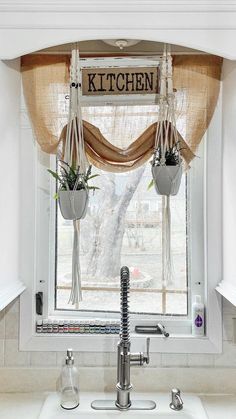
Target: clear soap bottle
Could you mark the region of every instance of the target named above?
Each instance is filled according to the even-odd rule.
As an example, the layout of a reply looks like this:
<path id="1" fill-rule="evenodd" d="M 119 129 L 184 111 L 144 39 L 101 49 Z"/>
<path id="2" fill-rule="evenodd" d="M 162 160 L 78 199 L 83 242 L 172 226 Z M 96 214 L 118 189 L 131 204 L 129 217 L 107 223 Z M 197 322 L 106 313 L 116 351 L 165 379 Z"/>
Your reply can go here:
<path id="1" fill-rule="evenodd" d="M 62 368 L 61 374 L 59 380 L 60 404 L 62 408 L 69 410 L 74 409 L 79 406 L 79 376 L 77 367 L 74 364 L 73 352 L 71 348 L 67 350 L 67 355 L 65 360 L 65 364 Z"/>

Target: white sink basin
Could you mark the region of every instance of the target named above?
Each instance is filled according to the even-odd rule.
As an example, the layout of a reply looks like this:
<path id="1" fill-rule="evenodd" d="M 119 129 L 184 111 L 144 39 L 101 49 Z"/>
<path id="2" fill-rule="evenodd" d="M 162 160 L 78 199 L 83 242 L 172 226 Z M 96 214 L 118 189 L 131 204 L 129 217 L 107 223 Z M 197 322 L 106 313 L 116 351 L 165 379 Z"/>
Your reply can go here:
<path id="1" fill-rule="evenodd" d="M 91 393 L 82 393 L 80 399 L 80 406 L 73 410 L 68 411 L 63 409 L 60 407 L 58 395 L 54 393 L 48 396 L 43 406 L 39 419 L 71 419 L 75 418 L 86 419 L 113 419 L 120 418 L 122 414 L 128 419 L 145 419 L 150 416 L 150 419 L 208 419 L 200 399 L 196 396 L 187 394 L 183 394 L 182 396 L 184 403 L 183 410 L 176 412 L 170 409 L 169 405 L 170 401 L 170 395 L 159 393 L 145 393 L 141 394 L 132 392 L 132 398 L 137 400 L 146 399 L 155 401 L 157 405 L 156 410 L 142 411 L 133 410 L 122 412 L 114 410 L 110 411 L 99 411 L 91 409 L 91 403 L 93 400 L 108 399 L 115 399 L 115 394 Z"/>

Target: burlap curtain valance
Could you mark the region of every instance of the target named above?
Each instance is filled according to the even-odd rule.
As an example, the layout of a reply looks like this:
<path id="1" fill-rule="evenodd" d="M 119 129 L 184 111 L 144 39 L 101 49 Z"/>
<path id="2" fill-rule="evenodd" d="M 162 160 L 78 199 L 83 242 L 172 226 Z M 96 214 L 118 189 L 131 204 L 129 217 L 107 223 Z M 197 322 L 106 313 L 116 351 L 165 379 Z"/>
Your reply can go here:
<path id="1" fill-rule="evenodd" d="M 99 129 L 86 121 L 83 121 L 84 136 L 86 153 L 89 157 L 89 159 L 93 165 L 103 170 L 110 172 L 119 172 L 131 170 L 140 166 L 148 160 L 152 156 L 155 142 L 156 124 L 155 122 L 147 128 L 139 137 L 126 148 L 122 149 L 115 146 L 106 140 Z M 193 159 L 194 154 L 183 139 L 179 133 L 179 139 L 181 152 L 184 159 L 187 164 Z M 65 126 L 62 131 L 60 138 L 63 144 L 65 142 L 67 125 Z"/>
<path id="2" fill-rule="evenodd" d="M 48 153 L 56 153 L 60 142 L 64 140 L 67 118 L 67 113 L 62 109 L 65 101 L 65 96 L 69 94 L 69 65 L 70 57 L 66 55 L 27 55 L 22 58 L 22 73 L 24 94 L 35 136 L 42 150 Z M 177 92 L 177 123 L 183 156 L 187 164 L 191 161 L 213 115 L 219 92 L 222 61 L 220 57 L 204 55 L 179 55 L 173 57 L 173 84 Z M 106 140 L 98 128 L 88 122 L 83 121 L 85 146 L 87 154 L 94 165 L 104 170 L 117 172 L 131 170 L 141 165 L 151 157 L 154 145 L 156 128 L 156 124 L 151 125 L 131 144 L 123 149 L 117 147 Z"/>

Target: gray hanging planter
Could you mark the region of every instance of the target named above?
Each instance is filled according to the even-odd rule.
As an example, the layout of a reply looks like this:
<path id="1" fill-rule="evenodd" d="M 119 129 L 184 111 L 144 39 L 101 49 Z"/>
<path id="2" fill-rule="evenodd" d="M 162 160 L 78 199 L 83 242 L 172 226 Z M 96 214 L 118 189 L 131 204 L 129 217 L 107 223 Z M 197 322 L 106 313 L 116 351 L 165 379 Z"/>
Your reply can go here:
<path id="1" fill-rule="evenodd" d="M 159 195 L 167 195 L 165 196 L 176 195 L 178 192 L 180 187 L 182 174 L 182 164 L 178 165 L 164 165 L 152 166 L 152 174 L 155 187 L 156 191 Z"/>
<path id="2" fill-rule="evenodd" d="M 58 197 L 60 209 L 62 216 L 67 220 L 74 220 L 83 219 L 86 214 L 88 206 L 89 196 L 88 192 L 85 188 L 80 190 L 58 190 Z"/>

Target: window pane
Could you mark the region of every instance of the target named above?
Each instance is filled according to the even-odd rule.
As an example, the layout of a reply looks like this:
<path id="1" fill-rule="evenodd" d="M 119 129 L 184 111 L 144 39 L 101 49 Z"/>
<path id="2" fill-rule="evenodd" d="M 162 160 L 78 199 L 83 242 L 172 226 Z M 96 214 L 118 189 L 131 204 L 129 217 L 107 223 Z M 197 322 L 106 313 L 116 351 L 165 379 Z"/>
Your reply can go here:
<path id="1" fill-rule="evenodd" d="M 80 257 L 83 293 L 83 300 L 80 305 L 80 310 L 107 311 L 119 311 L 119 271 L 121 266 L 126 265 L 130 268 L 131 276 L 131 292 L 130 305 L 132 312 L 168 314 L 187 315 L 186 229 L 186 177 L 183 176 L 180 190 L 177 196 L 171 198 L 172 230 L 173 273 L 173 281 L 167 285 L 163 281 L 162 256 L 162 197 L 157 195 L 154 188 L 148 190 L 148 185 L 151 179 L 151 165 L 148 163 L 142 167 L 122 174 L 108 173 L 93 169 L 93 173 L 100 173 L 99 177 L 95 178 L 94 184 L 100 188 L 93 196 L 91 192 L 88 212 L 85 219 L 81 221 Z M 87 120 L 99 126 L 107 138 L 117 145 L 123 147 L 132 141 L 156 118 L 156 106 L 142 107 L 136 106 L 122 107 L 87 108 Z M 71 261 L 73 238 L 72 222 L 64 220 L 58 210 L 57 233 L 57 277 L 56 308 L 62 309 L 69 309 L 74 308 L 68 303 L 71 281 Z M 125 126 L 120 125 L 120 131 L 113 130 L 115 117 L 124 122 L 123 116 L 125 111 Z M 166 293 L 167 290 L 176 290 L 175 294 Z M 106 134 L 102 129 L 106 125 Z"/>

